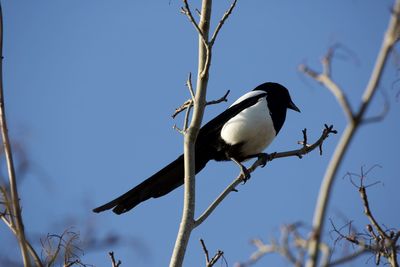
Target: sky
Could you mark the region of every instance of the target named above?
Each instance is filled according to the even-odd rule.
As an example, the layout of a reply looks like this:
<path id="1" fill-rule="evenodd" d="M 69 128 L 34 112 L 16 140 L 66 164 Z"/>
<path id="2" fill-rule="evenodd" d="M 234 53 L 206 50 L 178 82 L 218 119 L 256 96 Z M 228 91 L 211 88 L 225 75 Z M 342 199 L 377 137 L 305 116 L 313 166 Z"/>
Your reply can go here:
<path id="1" fill-rule="evenodd" d="M 180 13 L 181 1 L 38 0 L 34 1 L 2 1 L 4 21 L 3 77 L 7 117 L 18 169 L 19 189 L 25 227 L 29 239 L 40 252 L 40 240 L 44 240 L 47 234 L 60 234 L 67 229 L 80 234 L 83 262 L 99 266 L 110 266 L 108 252 L 113 250 L 124 266 L 166 266 L 169 262 L 181 218 L 183 192 L 181 188 L 162 198 L 149 200 L 125 215 L 117 216 L 110 212 L 94 214 L 91 210 L 130 189 L 179 156 L 183 150 L 183 137 L 172 128 L 173 124 L 182 125 L 182 116 L 174 120 L 170 116 L 189 96 L 185 83 L 188 73 L 197 71 L 197 35 L 187 18 Z M 297 71 L 300 63 L 320 71 L 320 60 L 330 46 L 340 43 L 341 48 L 332 64 L 333 79 L 343 88 L 353 108 L 357 108 L 373 67 L 388 22 L 393 1 L 362 0 L 240 1 L 223 27 L 214 46 L 207 96 L 209 100 L 220 98 L 229 88 L 228 102 L 206 108 L 204 123 L 223 111 L 240 96 L 266 81 L 279 82 L 288 88 L 301 113 L 289 111 L 283 128 L 267 152 L 284 151 L 298 148 L 297 141 L 302 140 L 302 129 L 307 128 L 309 141 L 319 138 L 324 124 L 333 124 L 338 133 L 329 137 L 324 144 L 322 156 L 316 150 L 302 159 L 290 158 L 275 160 L 262 169 L 257 169 L 247 183 L 238 187 L 239 192 L 228 196 L 208 219 L 192 233 L 185 260 L 184 266 L 200 266 L 204 264 L 204 255 L 198 239 L 203 238 L 210 252 L 222 249 L 228 266 L 246 261 L 255 249 L 249 242 L 252 238 L 260 238 L 266 242 L 279 236 L 280 225 L 303 221 L 306 233 L 310 226 L 322 177 L 346 123 L 344 113 L 330 92 Z M 399 227 L 400 217 L 397 204 L 400 200 L 399 160 L 400 108 L 399 62 L 397 54 L 389 60 L 378 91 L 368 112 L 369 117 L 381 113 L 385 97 L 391 106 L 383 122 L 362 126 L 356 134 L 336 177 L 327 215 L 339 227 L 351 220 L 361 233 L 367 223 L 358 191 L 345 176 L 347 172 L 357 173 L 378 164 L 370 173 L 367 182 L 381 182 L 367 189 L 374 215 L 388 228 Z M 236 164 L 210 162 L 197 178 L 196 214 L 200 214 L 239 172 Z M 0 224 L 0 259 L 19 262 L 20 256 L 16 241 L 4 224 Z M 230 1 L 214 1 L 211 28 L 215 27 L 229 5 Z M 288 266 L 288 262 L 276 255 L 266 255 L 256 266 Z M 375 266 L 369 254 L 346 266 Z M 353 251 L 351 246 L 339 242 L 335 247 L 335 257 Z M 336 238 L 328 221 L 322 240 L 332 244 Z M 200 7 L 200 1 L 189 1 L 193 10 Z M 114 237 L 118 242 L 113 245 L 103 241 Z"/>

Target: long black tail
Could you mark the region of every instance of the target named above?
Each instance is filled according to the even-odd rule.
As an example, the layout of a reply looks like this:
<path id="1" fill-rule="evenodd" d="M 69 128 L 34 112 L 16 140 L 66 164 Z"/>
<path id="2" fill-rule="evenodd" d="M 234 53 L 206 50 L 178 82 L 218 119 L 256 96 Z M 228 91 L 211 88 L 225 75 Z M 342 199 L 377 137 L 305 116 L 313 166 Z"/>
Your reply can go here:
<path id="1" fill-rule="evenodd" d="M 92 210 L 97 213 L 107 210 L 112 209 L 115 214 L 121 214 L 130 210 L 140 203 L 151 198 L 157 198 L 165 195 L 172 191 L 184 183 L 184 158 L 182 154 L 174 161 L 138 185 L 119 197 L 97 208 Z M 209 160 L 200 155 L 196 155 L 196 174 L 203 169 Z"/>

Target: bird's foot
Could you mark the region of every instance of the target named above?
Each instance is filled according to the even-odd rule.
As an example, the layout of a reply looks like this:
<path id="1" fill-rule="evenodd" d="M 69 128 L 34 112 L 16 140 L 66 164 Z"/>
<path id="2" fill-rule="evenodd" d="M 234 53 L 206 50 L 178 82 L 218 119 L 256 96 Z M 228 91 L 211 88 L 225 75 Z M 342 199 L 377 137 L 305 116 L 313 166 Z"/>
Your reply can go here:
<path id="1" fill-rule="evenodd" d="M 260 165 L 263 169 L 269 160 L 270 162 L 274 157 L 276 153 L 276 152 L 271 154 L 263 153 L 258 154 L 258 158 L 257 161 L 259 161 Z"/>
<path id="2" fill-rule="evenodd" d="M 244 165 L 242 165 L 240 166 L 241 170 L 240 174 L 243 178 L 242 179 L 244 185 L 250 178 L 251 177 L 250 172 Z"/>
<path id="3" fill-rule="evenodd" d="M 243 184 L 245 184 L 250 178 L 250 171 L 240 162 L 234 158 L 233 157 L 231 158 L 230 159 L 237 164 L 240 168 L 240 175 L 242 178 Z"/>
<path id="4" fill-rule="evenodd" d="M 258 160 L 262 168 L 265 167 L 265 166 L 267 163 L 269 159 L 269 154 L 265 153 L 260 153 L 258 156 L 257 162 Z"/>

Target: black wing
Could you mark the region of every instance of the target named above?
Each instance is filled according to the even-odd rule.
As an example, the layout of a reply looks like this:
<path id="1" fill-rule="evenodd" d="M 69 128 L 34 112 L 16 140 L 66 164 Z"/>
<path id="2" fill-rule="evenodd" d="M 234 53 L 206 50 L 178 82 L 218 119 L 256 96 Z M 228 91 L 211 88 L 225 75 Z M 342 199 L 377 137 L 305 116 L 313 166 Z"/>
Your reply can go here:
<path id="1" fill-rule="evenodd" d="M 197 146 L 203 142 L 207 142 L 210 138 L 215 137 L 216 133 L 218 136 L 222 128 L 225 123 L 245 109 L 254 105 L 258 102 L 258 100 L 266 96 L 268 93 L 261 93 L 261 94 L 254 96 L 248 98 L 230 107 L 226 110 L 204 125 L 200 130 L 197 140 Z"/>

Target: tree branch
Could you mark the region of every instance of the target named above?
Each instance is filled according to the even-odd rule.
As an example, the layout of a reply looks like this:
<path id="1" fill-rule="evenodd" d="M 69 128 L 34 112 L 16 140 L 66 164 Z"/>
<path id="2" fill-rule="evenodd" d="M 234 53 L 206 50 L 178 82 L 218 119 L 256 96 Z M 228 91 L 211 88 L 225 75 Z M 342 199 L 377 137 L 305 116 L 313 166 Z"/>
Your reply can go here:
<path id="1" fill-rule="evenodd" d="M 304 65 L 299 65 L 299 70 L 323 85 L 324 86 L 331 91 L 331 92 L 336 98 L 346 115 L 348 120 L 350 121 L 354 120 L 354 115 L 350 104 L 346 96 L 341 88 L 332 80 L 331 73 L 331 65 L 335 50 L 338 47 L 334 46 L 329 49 L 326 55 L 322 58 L 323 71 L 322 73 L 318 73 L 310 68 Z"/>
<path id="2" fill-rule="evenodd" d="M 121 264 L 122 263 L 121 260 L 116 261 L 116 260 L 114 256 L 114 252 L 110 251 L 112 252 L 109 252 L 110 260 L 111 258 L 112 267 L 119 267 Z"/>
<path id="3" fill-rule="evenodd" d="M 5 211 L 1 213 L 0 212 L 0 217 L 1 219 L 14 235 L 18 238 L 18 233 L 15 227 L 15 223 L 12 216 L 11 215 L 11 208 L 9 198 L 7 192 L 5 188 L 1 186 L 0 190 L 3 196 L 4 201 L 2 203 L 5 207 Z M 43 265 L 40 258 L 30 243 L 26 239 L 26 243 L 27 249 L 33 258 L 34 262 L 37 267 L 43 267 Z"/>
<path id="4" fill-rule="evenodd" d="M 273 239 L 267 244 L 259 239 L 252 240 L 252 243 L 257 249 L 250 257 L 248 261 L 244 263 L 240 263 L 237 267 L 243 267 L 250 266 L 254 264 L 264 256 L 270 253 L 277 253 L 290 262 L 294 266 L 299 267 L 303 267 L 304 255 L 308 245 L 308 240 L 301 236 L 297 229 L 301 226 L 301 223 L 293 223 L 295 224 L 283 225 L 281 228 L 281 236 L 279 242 Z M 326 244 L 322 243 L 320 245 L 320 250 L 324 252 L 328 261 L 330 257 L 330 249 Z"/>
<path id="5" fill-rule="evenodd" d="M 197 25 L 193 17 L 187 0 L 183 0 L 184 6 L 181 11 L 187 15 L 199 34 L 199 59 L 196 88 L 196 92 L 192 103 L 194 108 L 191 122 L 189 127 L 184 133 L 184 204 L 182 218 L 170 263 L 170 267 L 174 266 L 182 266 L 186 249 L 191 233 L 194 228 L 195 194 L 195 145 L 198 133 L 199 132 L 206 104 L 206 94 L 209 75 L 209 71 L 212 55 L 212 46 L 215 40 L 215 37 L 212 44 L 208 42 L 211 14 L 212 0 L 202 0 L 202 6 L 200 14 L 200 21 Z M 224 15 L 220 26 L 216 33 L 218 32 L 233 9 L 233 5 L 228 13 Z M 192 105 L 188 104 L 188 108 Z"/>
<path id="6" fill-rule="evenodd" d="M 364 124 L 374 123 L 382 121 L 385 118 L 389 111 L 390 103 L 386 94 L 383 93 L 384 101 L 383 105 L 382 110 L 379 114 L 366 118 L 363 119 L 361 123 Z"/>
<path id="7" fill-rule="evenodd" d="M 219 32 L 223 25 L 230 15 L 235 7 L 237 0 L 234 0 L 231 5 L 230 8 L 226 11 L 216 28 L 209 43 L 212 47 L 214 43 L 219 33 Z"/>
<path id="8" fill-rule="evenodd" d="M 179 107 L 175 109 L 175 112 L 170 116 L 173 118 L 174 118 L 179 114 L 190 107 L 194 106 L 193 105 L 193 101 L 192 101 L 189 99 L 188 99 Z M 209 101 L 206 102 L 206 106 L 211 105 L 218 104 L 222 102 L 227 102 L 228 100 L 227 98 L 230 92 L 230 90 L 228 90 L 225 94 L 225 95 L 218 99 Z"/>
<path id="9" fill-rule="evenodd" d="M 283 152 L 275 152 L 268 155 L 267 161 L 271 161 L 275 159 L 280 158 L 295 156 L 300 158 L 304 155 L 307 154 L 313 150 L 318 147 L 322 147 L 323 142 L 331 133 L 336 134 L 336 130 L 333 130 L 333 126 L 329 126 L 325 125 L 325 127 L 322 133 L 320 138 L 312 145 L 307 145 L 306 142 L 307 139 L 306 130 L 303 130 L 303 137 L 304 139 L 302 143 L 303 145 L 300 149 Z M 221 193 L 201 215 L 195 220 L 194 225 L 196 227 L 200 225 L 215 209 L 225 198 L 231 192 L 236 190 L 235 188 L 242 182 L 244 178 L 241 173 L 231 184 L 224 189 Z M 248 170 L 251 174 L 257 167 L 265 165 L 265 159 L 259 157 L 252 165 Z"/>
<path id="10" fill-rule="evenodd" d="M 224 254 L 223 251 L 219 250 L 216 253 L 210 260 L 209 255 L 209 253 L 205 244 L 204 240 L 202 239 L 200 239 L 200 241 L 203 251 L 205 255 L 206 261 L 206 267 L 212 267 L 223 255 Z"/>
<path id="11" fill-rule="evenodd" d="M 394 11 L 391 15 L 391 19 L 383 40 L 382 45 L 369 81 L 361 101 L 362 103 L 359 109 L 355 114 L 348 124 L 337 146 L 330 162 L 328 166 L 323 180 L 321 186 L 317 202 L 314 213 L 313 222 L 313 233 L 309 248 L 309 253 L 310 257 L 306 266 L 311 267 L 317 266 L 319 254 L 319 250 L 318 249 L 321 238 L 321 234 L 323 230 L 328 202 L 330 198 L 331 191 L 334 179 L 344 156 L 355 133 L 364 117 L 365 112 L 369 105 L 377 89 L 387 60 L 389 55 L 392 50 L 393 46 L 398 39 L 400 6 L 400 0 L 397 0 L 394 5 Z M 348 117 L 350 114 L 346 107 L 342 104 Z"/>
<path id="12" fill-rule="evenodd" d="M 207 35 L 204 31 L 195 20 L 193 16 L 187 0 L 183 0 L 184 6 L 185 7 L 181 7 L 181 12 L 187 16 L 189 20 L 193 25 L 197 31 L 201 40 L 204 43 L 205 47 L 208 43 L 207 38 L 208 40 L 208 32 Z M 201 14 L 200 16 L 202 17 Z"/>
<path id="13" fill-rule="evenodd" d="M 185 133 L 184 144 L 184 203 L 182 217 L 179 230 L 172 255 L 170 262 L 170 267 L 178 267 L 182 266 L 188 242 L 193 228 L 195 205 L 195 144 L 202 120 L 206 102 L 206 95 L 208 80 L 208 73 L 209 65 L 206 69 L 205 65 L 210 64 L 211 56 L 210 50 L 208 47 L 208 38 L 211 14 L 212 0 L 203 0 L 202 4 L 200 22 L 198 26 L 195 22 L 191 13 L 187 0 L 183 0 L 185 6 L 184 10 L 199 34 L 199 59 L 196 92 L 194 100 L 194 109 L 192 119 L 189 127 Z"/>
<path id="14" fill-rule="evenodd" d="M 368 251 L 365 247 L 360 248 L 360 249 L 353 253 L 342 257 L 343 258 L 336 259 L 332 261 L 326 265 L 323 265 L 323 267 L 328 267 L 341 265 L 348 262 L 352 261 L 358 257 L 362 255 Z"/>

